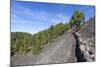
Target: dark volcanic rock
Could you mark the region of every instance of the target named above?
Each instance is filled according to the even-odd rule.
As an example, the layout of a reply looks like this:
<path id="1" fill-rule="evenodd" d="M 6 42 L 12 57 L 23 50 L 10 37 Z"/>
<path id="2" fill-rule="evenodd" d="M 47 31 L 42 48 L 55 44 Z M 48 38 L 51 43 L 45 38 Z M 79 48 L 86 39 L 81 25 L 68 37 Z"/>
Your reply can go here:
<path id="1" fill-rule="evenodd" d="M 83 57 L 87 60 L 85 61 L 95 61 L 95 18 L 91 18 L 91 19 L 87 21 L 84 25 L 84 28 L 79 30 L 80 31 L 76 32 L 76 35 L 78 36 L 79 44 L 80 42 L 80 47 L 79 47 L 81 51 L 81 53 L 85 56 Z"/>

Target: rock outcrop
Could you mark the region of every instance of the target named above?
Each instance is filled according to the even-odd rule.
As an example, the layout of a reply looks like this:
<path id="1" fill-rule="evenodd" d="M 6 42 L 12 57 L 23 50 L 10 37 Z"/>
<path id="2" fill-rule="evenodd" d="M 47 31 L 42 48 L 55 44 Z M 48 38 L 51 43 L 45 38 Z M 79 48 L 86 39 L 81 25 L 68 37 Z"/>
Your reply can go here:
<path id="1" fill-rule="evenodd" d="M 76 35 L 78 38 L 79 44 L 79 48 L 81 53 L 84 57 L 85 61 L 91 62 L 89 61 L 95 61 L 95 18 L 94 17 L 89 20 L 84 24 L 84 28 L 80 29 L 77 33 L 76 31 Z"/>

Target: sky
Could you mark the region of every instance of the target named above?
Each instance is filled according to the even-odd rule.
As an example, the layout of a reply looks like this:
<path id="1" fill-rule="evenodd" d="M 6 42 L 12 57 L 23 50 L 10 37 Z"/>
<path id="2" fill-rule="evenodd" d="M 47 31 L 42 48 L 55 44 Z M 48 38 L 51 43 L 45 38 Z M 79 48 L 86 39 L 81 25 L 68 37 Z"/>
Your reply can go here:
<path id="1" fill-rule="evenodd" d="M 64 23 L 69 23 L 70 19 L 72 15 L 75 10 L 79 10 L 83 12 L 85 15 L 85 20 L 88 20 L 89 18 L 94 16 L 95 14 L 95 6 L 83 5 L 78 5 L 66 4 L 50 3 L 32 2 L 18 1 L 12 0 L 11 3 L 11 32 L 27 32 L 33 34 L 48 28 L 52 25 L 55 25 L 61 22 Z"/>

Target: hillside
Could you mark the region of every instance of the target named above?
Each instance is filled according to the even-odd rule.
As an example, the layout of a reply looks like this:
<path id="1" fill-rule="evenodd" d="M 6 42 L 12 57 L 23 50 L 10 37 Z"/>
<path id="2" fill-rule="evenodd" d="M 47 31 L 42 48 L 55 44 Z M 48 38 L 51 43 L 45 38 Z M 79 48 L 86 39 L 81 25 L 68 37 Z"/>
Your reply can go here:
<path id="1" fill-rule="evenodd" d="M 11 61 L 12 65 L 32 65 L 36 64 L 34 65 L 39 64 L 44 64 L 59 63 L 63 63 L 76 62 L 75 52 L 75 48 L 76 44 L 75 43 L 75 39 L 73 35 L 72 36 L 70 32 L 69 34 L 64 34 L 60 36 L 56 39 L 54 40 L 56 41 L 46 44 L 42 50 L 42 52 L 36 55 L 32 55 L 32 53 L 30 52 L 24 55 L 18 55 L 11 57 Z"/>
<path id="2" fill-rule="evenodd" d="M 56 26 L 51 25 L 53 26 L 49 26 L 51 27 L 45 30 L 37 32 L 39 33 L 33 34 L 34 35 L 24 32 L 11 32 L 11 56 L 13 56 L 19 54 L 25 54 L 29 51 L 31 50 L 33 55 L 40 53 L 44 45 L 50 42 L 51 42 L 59 36 L 63 34 L 69 29 L 69 25 L 68 24 L 59 23 L 59 24 L 54 25 Z"/>
<path id="3" fill-rule="evenodd" d="M 12 64 L 11 66 L 28 65 L 44 64 L 59 63 L 63 63 L 78 62 L 95 61 L 95 17 L 90 18 L 88 21 L 85 21 L 85 14 L 83 12 L 76 10 L 73 14 L 69 22 L 70 23 L 65 23 L 65 24 L 62 22 L 55 25 L 51 25 L 49 28 L 38 32 L 34 34 L 33 35 L 26 32 L 11 32 L 11 64 Z"/>

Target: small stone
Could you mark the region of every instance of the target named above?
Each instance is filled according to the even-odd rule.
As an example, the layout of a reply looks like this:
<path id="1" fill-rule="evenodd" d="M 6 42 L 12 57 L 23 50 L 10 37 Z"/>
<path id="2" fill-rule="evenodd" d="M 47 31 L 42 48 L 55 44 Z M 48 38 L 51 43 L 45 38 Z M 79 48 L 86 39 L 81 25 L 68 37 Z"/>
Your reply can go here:
<path id="1" fill-rule="evenodd" d="M 83 43 L 86 44 L 87 42 L 87 40 L 83 40 Z"/>
<path id="2" fill-rule="evenodd" d="M 83 39 L 81 38 L 79 38 L 80 42 L 83 42 Z"/>
<path id="3" fill-rule="evenodd" d="M 92 54 L 91 57 L 94 58 L 95 56 L 95 54 Z"/>
<path id="4" fill-rule="evenodd" d="M 81 51 L 84 51 L 85 50 L 85 46 L 83 45 L 80 46 Z"/>
<path id="5" fill-rule="evenodd" d="M 90 50 L 88 46 L 86 46 L 86 50 L 90 51 L 88 50 Z"/>

